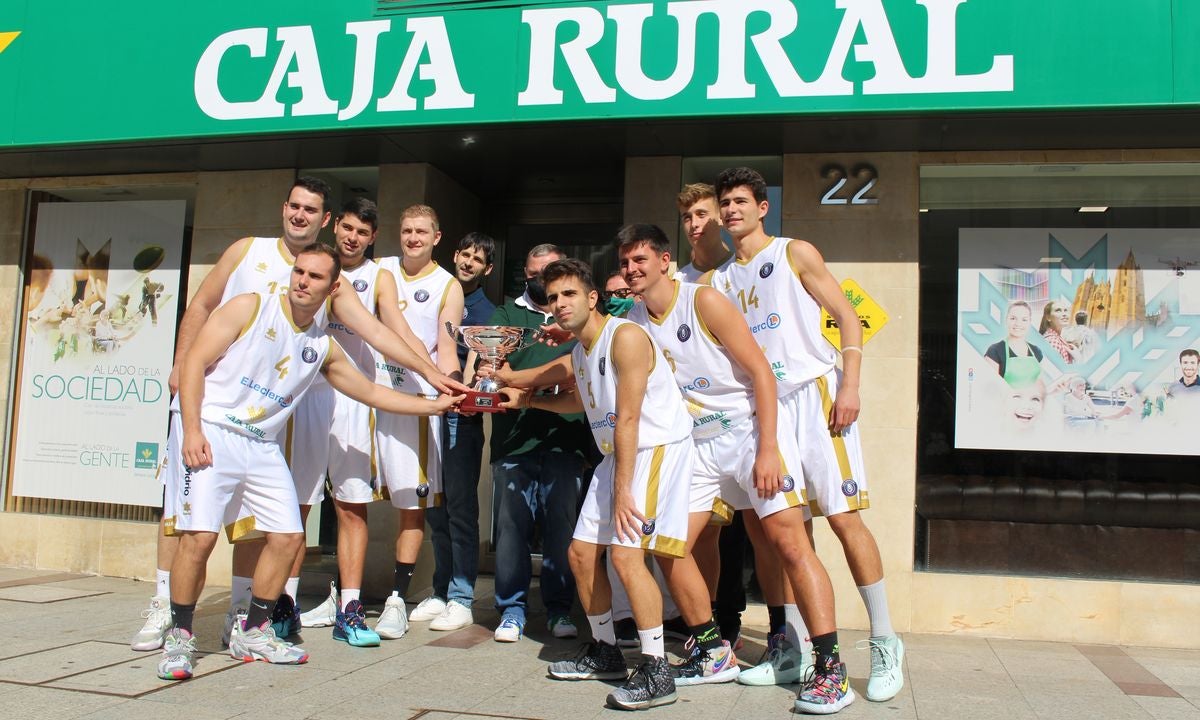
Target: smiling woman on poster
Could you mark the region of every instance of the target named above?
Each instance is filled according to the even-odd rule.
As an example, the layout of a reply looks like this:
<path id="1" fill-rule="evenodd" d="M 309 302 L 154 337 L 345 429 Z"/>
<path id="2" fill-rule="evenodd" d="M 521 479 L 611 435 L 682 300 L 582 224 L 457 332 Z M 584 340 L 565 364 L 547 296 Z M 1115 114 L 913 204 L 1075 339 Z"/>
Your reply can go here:
<path id="1" fill-rule="evenodd" d="M 1071 310 L 1069 305 L 1061 300 L 1052 300 L 1045 305 L 1042 318 L 1039 327 L 1039 332 L 1050 347 L 1057 351 L 1064 361 L 1069 364 L 1075 362 L 1074 348 L 1060 335 L 1071 325 Z"/>
<path id="2" fill-rule="evenodd" d="M 1028 343 L 1027 336 L 1031 325 L 1032 313 L 1029 304 L 1023 301 L 1014 301 L 1008 307 L 1005 324 L 1007 332 L 1006 338 L 989 346 L 984 356 L 1011 387 L 1024 387 L 1038 380 L 1041 373 L 1041 361 L 1043 356 L 1040 349 Z"/>

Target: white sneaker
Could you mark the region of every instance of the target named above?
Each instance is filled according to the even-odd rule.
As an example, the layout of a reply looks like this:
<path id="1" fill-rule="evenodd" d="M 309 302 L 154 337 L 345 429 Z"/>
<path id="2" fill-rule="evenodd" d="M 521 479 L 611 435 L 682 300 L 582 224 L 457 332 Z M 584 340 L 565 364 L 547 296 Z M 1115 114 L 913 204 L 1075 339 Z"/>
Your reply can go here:
<path id="1" fill-rule="evenodd" d="M 473 614 L 470 608 L 456 601 L 450 601 L 446 604 L 444 612 L 430 623 L 430 629 L 437 631 L 451 631 L 460 629 L 473 624 Z M 414 616 L 420 609 L 420 605 L 413 612 Z"/>
<path id="2" fill-rule="evenodd" d="M 302 627 L 306 628 L 313 627 L 324 627 L 334 625 L 339 607 L 337 590 L 335 584 L 331 580 L 330 587 L 330 593 L 323 603 L 309 611 L 302 613 L 300 617 Z"/>
<path id="3" fill-rule="evenodd" d="M 744 685 L 761 686 L 794 684 L 799 683 L 813 665 L 812 655 L 796 649 L 789 643 L 783 635 L 775 635 L 770 639 L 768 652 L 764 661 L 755 667 L 741 672 L 737 677 L 737 682 Z"/>
<path id="4" fill-rule="evenodd" d="M 148 651 L 158 649 L 162 647 L 167 634 L 173 624 L 169 598 L 156 596 L 151 599 L 149 607 L 140 614 L 146 620 L 142 628 L 135 635 L 131 643 L 131 648 L 136 651 Z"/>
<path id="5" fill-rule="evenodd" d="M 512 643 L 518 642 L 523 632 L 523 624 L 511 616 L 504 616 L 494 633 L 494 639 L 497 642 Z"/>
<path id="6" fill-rule="evenodd" d="M 447 602 L 435 596 L 430 596 L 418 604 L 414 609 L 408 619 L 413 622 L 427 622 L 432 621 L 439 617 L 446 611 L 447 606 Z"/>
<path id="7" fill-rule="evenodd" d="M 236 624 L 240 627 L 242 621 L 245 617 L 247 612 L 247 608 L 235 608 L 231 607 L 227 612 L 223 628 L 221 641 L 224 648 L 229 646 L 232 633 Z"/>
<path id="8" fill-rule="evenodd" d="M 550 618 L 547 623 L 547 629 L 551 631 L 553 636 L 560 639 L 568 639 L 578 637 L 578 629 L 571 618 L 565 615 L 558 615 Z"/>
<path id="9" fill-rule="evenodd" d="M 406 607 L 403 599 L 397 596 L 389 596 L 386 601 L 385 606 L 375 629 L 377 634 L 383 639 L 400 639 L 405 635 L 408 629 L 408 621 L 406 617 Z"/>
<path id="10" fill-rule="evenodd" d="M 866 695 L 867 699 L 874 702 L 884 702 L 895 697 L 903 687 L 903 661 L 905 652 L 902 640 L 896 635 L 882 637 L 873 637 L 858 643 L 857 648 L 862 649 L 869 648 L 871 653 L 871 673 L 868 683 Z"/>

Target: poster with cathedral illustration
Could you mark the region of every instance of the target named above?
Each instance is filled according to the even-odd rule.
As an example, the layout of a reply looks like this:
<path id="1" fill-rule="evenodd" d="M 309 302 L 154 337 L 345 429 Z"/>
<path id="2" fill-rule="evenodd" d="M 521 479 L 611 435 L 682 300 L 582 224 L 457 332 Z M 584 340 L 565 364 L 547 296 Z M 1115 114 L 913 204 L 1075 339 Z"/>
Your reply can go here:
<path id="1" fill-rule="evenodd" d="M 162 490 L 155 473 L 165 452 L 169 396 L 168 379 L 173 359 L 186 205 L 185 200 L 40 203 L 29 259 L 22 322 L 21 361 L 12 463 L 12 494 L 19 496 L 150 506 L 161 504 Z"/>
<path id="2" fill-rule="evenodd" d="M 959 236 L 959 284 L 955 446 L 959 448 L 1155 454 L 1200 454 L 1200 380 L 1200 231 L 1189 229 L 962 229 Z"/>

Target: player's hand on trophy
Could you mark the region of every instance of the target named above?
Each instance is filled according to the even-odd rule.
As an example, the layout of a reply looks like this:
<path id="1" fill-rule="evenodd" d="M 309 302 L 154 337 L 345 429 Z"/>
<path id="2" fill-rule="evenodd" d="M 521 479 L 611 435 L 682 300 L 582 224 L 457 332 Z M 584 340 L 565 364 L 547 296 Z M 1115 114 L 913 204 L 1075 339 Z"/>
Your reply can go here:
<path id="1" fill-rule="evenodd" d="M 569 332 L 558 325 L 556 321 L 552 321 L 538 328 L 543 332 L 539 341 L 550 347 L 556 347 L 570 340 L 571 336 Z"/>
<path id="2" fill-rule="evenodd" d="M 631 542 L 636 542 L 641 538 L 643 527 L 646 522 L 645 516 L 639 511 L 631 493 L 627 492 L 619 493 L 614 496 L 613 518 L 614 526 L 618 539 Z"/>
<path id="3" fill-rule="evenodd" d="M 441 394 L 457 395 L 462 395 L 469 392 L 469 388 L 461 382 L 441 372 L 435 372 L 424 376 L 427 381 Z"/>
<path id="4" fill-rule="evenodd" d="M 454 409 L 466 396 L 463 394 L 442 394 L 433 399 L 433 401 L 436 411 L 430 414 L 442 415 L 446 412 Z"/>
<path id="5" fill-rule="evenodd" d="M 517 410 L 529 407 L 529 403 L 532 393 L 530 390 L 509 386 L 503 386 L 497 391 L 502 399 L 500 407 L 506 409 L 512 409 Z"/>
<path id="6" fill-rule="evenodd" d="M 185 466 L 191 470 L 197 470 L 212 465 L 212 455 L 211 446 L 202 432 L 190 433 L 185 432 L 182 447 L 182 458 Z"/>
<path id="7" fill-rule="evenodd" d="M 842 385 L 838 390 L 829 418 L 829 430 L 836 436 L 845 431 L 857 419 L 860 409 L 860 400 L 857 387 Z"/>
<path id="8" fill-rule="evenodd" d="M 759 452 L 756 457 L 753 469 L 754 483 L 760 498 L 770 499 L 782 489 L 782 465 L 777 447 L 774 452 Z"/>

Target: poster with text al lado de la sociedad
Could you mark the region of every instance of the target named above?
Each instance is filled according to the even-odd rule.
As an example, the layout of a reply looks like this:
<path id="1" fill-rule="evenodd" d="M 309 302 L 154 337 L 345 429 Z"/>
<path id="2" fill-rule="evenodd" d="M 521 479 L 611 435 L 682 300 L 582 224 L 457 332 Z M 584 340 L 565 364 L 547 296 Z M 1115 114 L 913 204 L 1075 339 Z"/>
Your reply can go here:
<path id="1" fill-rule="evenodd" d="M 1200 269 L 1200 230 L 1188 229 L 961 229 L 960 234 L 955 446 L 959 448 L 1185 455 L 1200 455 Z"/>
<path id="2" fill-rule="evenodd" d="M 151 506 L 161 503 L 161 488 L 155 473 L 165 453 L 169 400 L 168 378 L 173 359 L 186 202 L 170 201 L 44 203 L 39 206 L 32 252 L 29 258 L 27 301 L 23 311 L 23 345 L 12 471 L 13 495 Z"/>

